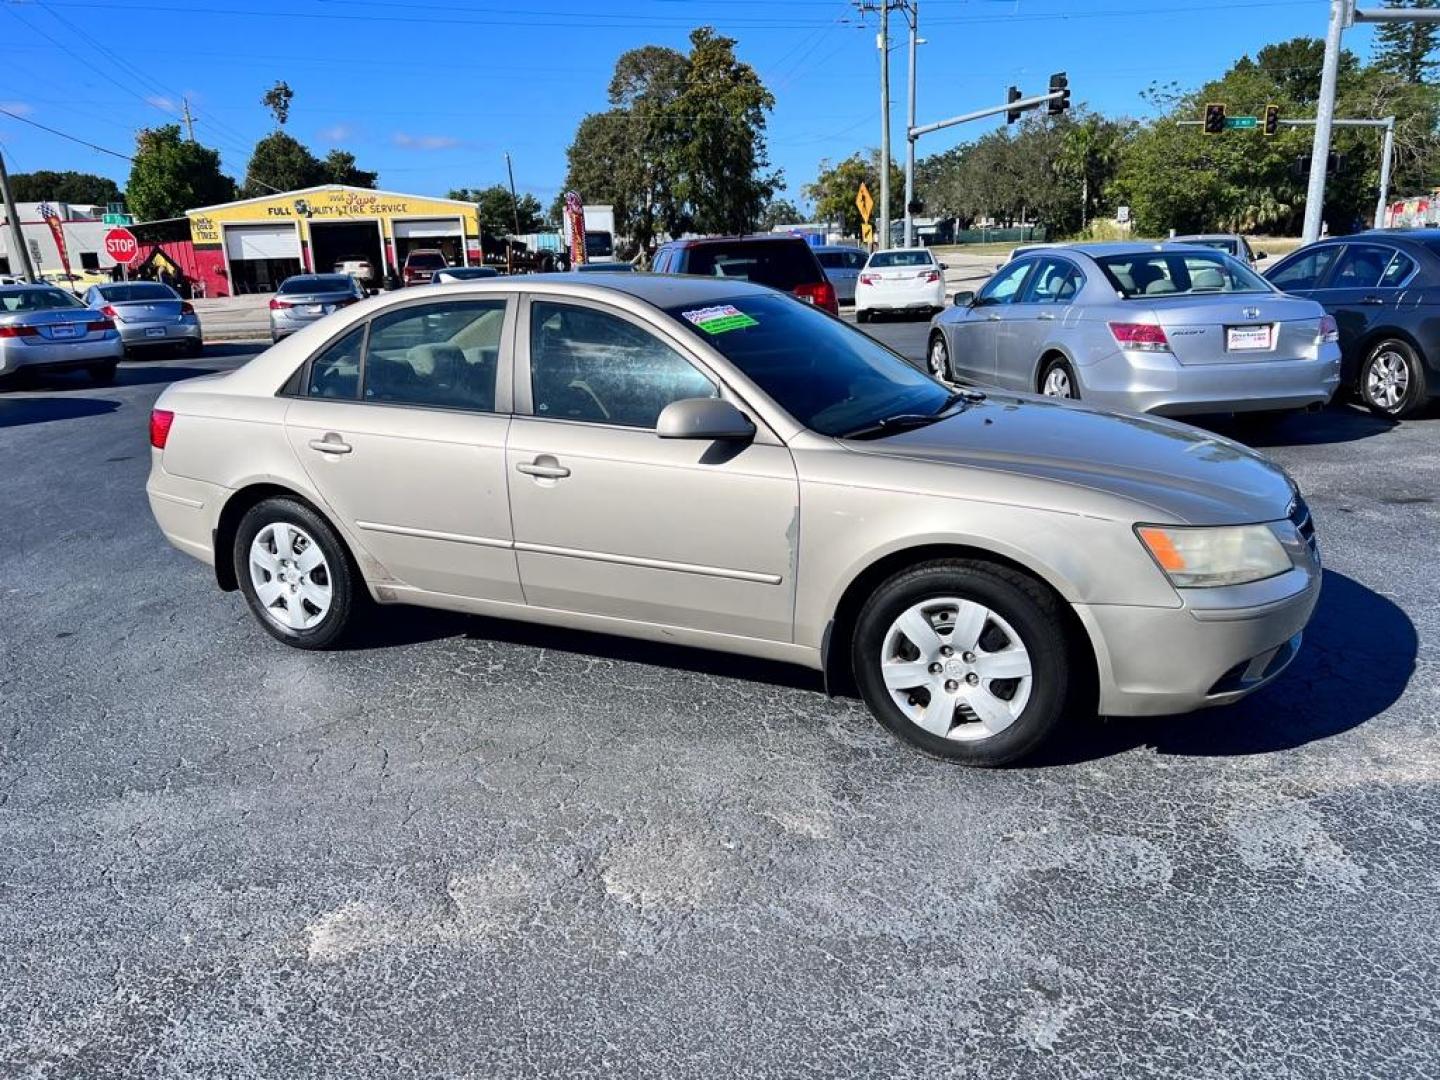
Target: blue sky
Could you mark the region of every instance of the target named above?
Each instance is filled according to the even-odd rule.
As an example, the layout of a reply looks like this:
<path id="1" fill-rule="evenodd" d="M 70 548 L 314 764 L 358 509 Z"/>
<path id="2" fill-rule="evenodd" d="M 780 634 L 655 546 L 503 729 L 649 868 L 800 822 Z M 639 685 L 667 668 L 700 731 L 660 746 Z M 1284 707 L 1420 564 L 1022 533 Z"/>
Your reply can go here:
<path id="1" fill-rule="evenodd" d="M 0 107 L 109 149 L 129 153 L 137 127 L 175 121 L 182 94 L 192 101 L 198 139 L 221 149 L 226 170 L 242 177 L 248 149 L 274 125 L 258 98 L 278 78 L 296 91 L 288 130 L 321 154 L 333 146 L 351 150 L 387 189 L 426 194 L 504 181 L 504 151 L 513 154 L 517 186 L 549 202 L 563 181 L 566 148 L 582 115 L 602 108 L 614 59 L 627 49 L 650 43 L 684 48 L 689 28 L 708 24 L 737 39 L 739 55 L 757 69 L 778 100 L 768 129 L 770 153 L 795 201 L 823 158 L 837 159 L 879 142 L 877 19 L 844 0 L 450 0 L 436 6 L 393 0 L 0 0 Z M 920 0 L 919 119 L 921 123 L 996 103 L 1010 82 L 1039 93 L 1051 71 L 1067 70 L 1075 100 L 1113 114 L 1146 115 L 1140 92 L 1154 80 L 1196 86 L 1269 42 L 1325 32 L 1327 0 Z M 0 114 L 0 136 L 12 171 L 75 169 L 112 175 L 123 185 L 129 164 Z M 903 152 L 905 50 L 892 52 L 893 133 L 897 157 Z M 996 125 L 988 120 L 930 136 L 919 144 L 922 157 L 977 137 Z M 1346 47 L 1368 55 L 1373 30 L 1360 26 L 1347 33 Z M 894 41 L 903 43 L 904 19 L 891 16 Z"/>

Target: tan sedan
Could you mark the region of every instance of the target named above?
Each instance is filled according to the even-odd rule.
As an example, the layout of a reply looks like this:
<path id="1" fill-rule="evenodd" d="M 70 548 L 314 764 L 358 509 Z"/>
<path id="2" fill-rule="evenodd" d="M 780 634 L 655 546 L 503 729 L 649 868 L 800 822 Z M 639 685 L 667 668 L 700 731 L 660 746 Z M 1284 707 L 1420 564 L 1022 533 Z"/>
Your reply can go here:
<path id="1" fill-rule="evenodd" d="M 1028 753 L 1069 714 L 1166 714 L 1235 700 L 1275 677 L 1294 656 L 1317 597 L 1321 573 L 1308 512 L 1288 476 L 1249 449 L 1175 422 L 1106 414 L 1076 403 L 952 390 L 842 322 L 773 290 L 734 281 L 650 275 L 547 275 L 418 288 L 367 300 L 303 330 L 235 372 L 169 387 L 152 415 L 151 509 L 171 543 L 213 566 L 221 588 L 241 590 L 264 629 L 300 649 L 339 645 L 373 604 L 407 603 L 698 646 L 802 664 L 823 671 L 830 687 L 856 686 L 881 723 L 924 750 L 975 764 L 999 764 Z"/>

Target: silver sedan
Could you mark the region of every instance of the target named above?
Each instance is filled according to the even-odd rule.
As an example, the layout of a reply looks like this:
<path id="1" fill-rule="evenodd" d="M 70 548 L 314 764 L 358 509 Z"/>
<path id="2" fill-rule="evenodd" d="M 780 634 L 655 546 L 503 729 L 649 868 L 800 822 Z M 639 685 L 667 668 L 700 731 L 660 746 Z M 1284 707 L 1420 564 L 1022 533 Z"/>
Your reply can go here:
<path id="1" fill-rule="evenodd" d="M 349 274 L 303 274 L 293 276 L 282 282 L 276 294 L 269 302 L 269 318 L 272 341 L 277 342 L 333 312 L 365 298 L 366 290 Z"/>
<path id="2" fill-rule="evenodd" d="M 114 321 L 127 352 L 150 348 L 177 348 L 190 356 L 199 356 L 203 348 L 202 328 L 193 306 L 169 286 L 159 282 L 125 282 L 92 286 L 85 294 L 85 302 Z"/>
<path id="3" fill-rule="evenodd" d="M 930 372 L 943 377 L 1086 401 L 1107 407 L 1166 415 L 1297 409 L 1328 403 L 1340 381 L 1340 352 L 1336 322 L 1318 303 L 1285 295 L 1240 262 L 1218 251 L 1166 244 L 1113 243 L 1073 245 L 1029 253 L 1007 264 L 976 294 L 958 292 L 954 304 L 933 319 L 927 351 Z"/>
<path id="4" fill-rule="evenodd" d="M 98 311 L 88 308 L 71 294 L 51 285 L 0 286 L 0 381 L 17 374 L 45 369 L 84 369 L 98 382 L 109 382 L 114 378 L 118 363 L 123 354 L 123 346 L 113 321 Z"/>

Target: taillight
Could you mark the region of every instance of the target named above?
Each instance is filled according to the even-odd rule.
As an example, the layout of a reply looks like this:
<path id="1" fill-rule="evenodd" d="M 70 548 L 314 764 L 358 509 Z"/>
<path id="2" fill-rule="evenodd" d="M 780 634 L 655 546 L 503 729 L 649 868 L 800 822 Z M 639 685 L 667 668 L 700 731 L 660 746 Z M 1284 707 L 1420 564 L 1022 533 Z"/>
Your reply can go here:
<path id="1" fill-rule="evenodd" d="M 104 305 L 99 309 L 101 314 L 108 318 L 113 320 L 118 318 L 118 314 L 115 308 L 111 305 Z"/>
<path id="2" fill-rule="evenodd" d="M 872 285 L 877 284 L 880 280 L 878 275 L 867 273 L 860 273 L 858 280 L 859 284 Z"/>
<path id="3" fill-rule="evenodd" d="M 1320 318 L 1317 344 L 1327 344 L 1338 343 L 1339 337 L 1337 320 L 1331 315 L 1325 314 Z"/>
<path id="4" fill-rule="evenodd" d="M 194 306 L 188 301 L 182 301 L 180 307 L 181 315 L 194 315 Z"/>
<path id="5" fill-rule="evenodd" d="M 936 270 L 924 271 L 919 275 L 922 280 L 927 283 L 933 283 L 938 282 L 941 278 L 940 273 Z"/>
<path id="6" fill-rule="evenodd" d="M 86 324 L 87 331 L 107 331 L 115 329 L 115 324 L 111 317 L 99 320 L 91 321 Z"/>
<path id="7" fill-rule="evenodd" d="M 277 298 L 272 298 L 269 302 L 268 306 L 270 310 L 282 310 L 290 308 L 292 306 L 290 303 L 282 301 Z"/>
<path id="8" fill-rule="evenodd" d="M 833 286 L 828 281 L 819 283 L 797 285 L 792 293 L 801 300 L 823 309 L 834 315 L 838 315 L 838 304 Z"/>
<path id="9" fill-rule="evenodd" d="M 155 409 L 151 411 L 150 422 L 150 442 L 153 448 L 164 450 L 174 419 L 174 412 L 165 410 Z"/>
<path id="10" fill-rule="evenodd" d="M 0 326 L 0 338 L 14 338 L 35 336 L 38 335 L 38 330 L 35 326 L 15 325 L 9 326 Z"/>
<path id="11" fill-rule="evenodd" d="M 1167 352 L 1171 350 L 1163 328 L 1156 324 L 1110 322 L 1109 328 L 1116 342 L 1124 349 L 1158 352 Z"/>

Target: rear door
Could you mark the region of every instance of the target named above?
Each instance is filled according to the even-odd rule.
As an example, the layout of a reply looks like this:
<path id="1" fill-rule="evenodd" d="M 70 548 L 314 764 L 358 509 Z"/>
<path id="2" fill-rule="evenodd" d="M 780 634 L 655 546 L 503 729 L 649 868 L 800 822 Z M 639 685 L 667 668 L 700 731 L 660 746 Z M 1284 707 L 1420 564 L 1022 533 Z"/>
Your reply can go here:
<path id="1" fill-rule="evenodd" d="M 1388 245 L 1358 241 L 1344 244 L 1331 273 L 1320 288 L 1311 294 L 1337 319 L 1343 355 L 1352 357 L 1371 332 L 1379 326 L 1392 323 L 1416 268 L 1416 263 L 1405 253 Z"/>
<path id="2" fill-rule="evenodd" d="M 961 378 L 993 384 L 997 378 L 997 343 L 1007 314 L 1021 296 L 1031 271 L 1038 260 L 1032 258 L 1013 261 L 995 273 L 981 289 L 972 303 L 964 319 L 952 324 L 952 367 Z"/>

